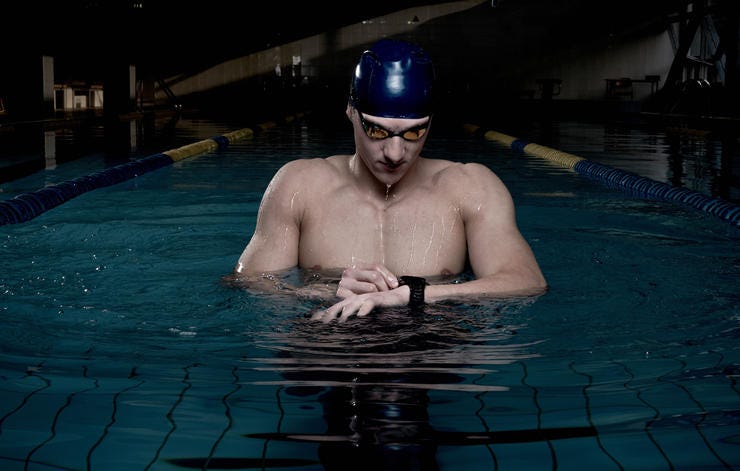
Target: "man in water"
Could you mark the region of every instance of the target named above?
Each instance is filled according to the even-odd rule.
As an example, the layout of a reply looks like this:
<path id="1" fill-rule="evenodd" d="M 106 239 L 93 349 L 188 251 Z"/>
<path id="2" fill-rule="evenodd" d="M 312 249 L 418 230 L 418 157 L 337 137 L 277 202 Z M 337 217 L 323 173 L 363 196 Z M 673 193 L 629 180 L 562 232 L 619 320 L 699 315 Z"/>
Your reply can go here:
<path id="1" fill-rule="evenodd" d="M 546 282 L 531 249 L 517 227 L 514 204 L 505 184 L 488 168 L 476 163 L 463 163 L 420 157 L 432 122 L 434 69 L 429 55 L 417 46 L 403 41 L 383 39 L 361 54 L 353 75 L 346 114 L 354 128 L 355 154 L 290 161 L 276 173 L 263 196 L 254 233 L 234 268 L 237 278 L 269 277 L 292 267 L 341 272 L 336 303 L 312 317 L 327 322 L 336 319 L 342 322 L 355 315 L 364 317 L 377 307 L 408 305 L 414 307 L 450 299 L 541 295 L 546 289 Z M 456 283 L 428 283 L 426 279 L 463 273 L 469 267 L 475 279 Z"/>

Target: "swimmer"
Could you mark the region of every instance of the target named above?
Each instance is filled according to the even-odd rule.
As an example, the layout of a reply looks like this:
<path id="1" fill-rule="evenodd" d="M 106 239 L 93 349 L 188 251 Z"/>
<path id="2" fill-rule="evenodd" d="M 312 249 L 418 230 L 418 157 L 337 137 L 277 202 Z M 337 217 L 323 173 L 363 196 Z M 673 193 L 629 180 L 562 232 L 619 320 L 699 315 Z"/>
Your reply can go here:
<path id="1" fill-rule="evenodd" d="M 489 168 L 477 163 L 463 163 L 420 156 L 433 124 L 435 71 L 429 55 L 421 48 L 405 41 L 382 39 L 361 54 L 352 77 L 346 115 L 353 127 L 355 147 L 354 154 L 295 160 L 278 169 L 263 196 L 254 233 L 235 266 L 234 276 L 243 279 L 266 277 L 294 267 L 342 273 L 335 292 L 337 302 L 313 315 L 314 320 L 342 322 L 353 316 L 365 316 L 381 307 L 409 305 L 413 308 L 445 300 L 490 297 L 540 296 L 548 286 L 531 248 L 518 229 L 512 197 L 503 182 Z M 474 276 L 470 281 L 428 283 L 431 279 L 460 274 L 468 269 Z"/>

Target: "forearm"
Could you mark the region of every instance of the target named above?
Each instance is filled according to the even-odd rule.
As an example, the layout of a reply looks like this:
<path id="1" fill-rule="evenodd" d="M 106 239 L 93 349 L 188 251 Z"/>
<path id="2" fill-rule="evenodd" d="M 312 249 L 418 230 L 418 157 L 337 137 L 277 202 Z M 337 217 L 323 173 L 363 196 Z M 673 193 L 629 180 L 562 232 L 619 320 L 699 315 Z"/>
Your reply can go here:
<path id="1" fill-rule="evenodd" d="M 265 273 L 253 275 L 248 275 L 233 273 L 222 278 L 222 282 L 229 286 L 239 288 L 257 294 L 273 294 L 297 297 L 303 299 L 327 300 L 335 298 L 338 283 L 338 279 L 314 276 L 302 283 L 289 280 L 294 275 L 287 273 Z"/>
<path id="2" fill-rule="evenodd" d="M 443 283 L 437 284 L 433 283 L 425 288 L 425 303 L 435 303 L 450 300 L 457 300 L 473 298 L 535 296 L 543 294 L 547 289 L 547 283 L 538 269 L 530 272 L 522 272 L 500 273 L 479 278 L 470 281 L 458 283 Z"/>

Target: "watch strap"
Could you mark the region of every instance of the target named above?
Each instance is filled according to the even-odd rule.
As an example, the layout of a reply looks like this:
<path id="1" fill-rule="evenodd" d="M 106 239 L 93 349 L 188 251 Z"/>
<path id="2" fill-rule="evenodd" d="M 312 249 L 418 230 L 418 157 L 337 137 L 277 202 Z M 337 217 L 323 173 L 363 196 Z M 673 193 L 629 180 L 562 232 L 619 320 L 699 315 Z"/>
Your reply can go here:
<path id="1" fill-rule="evenodd" d="M 409 286 L 410 292 L 408 305 L 411 307 L 419 307 L 425 305 L 425 288 L 428 284 L 425 278 L 413 276 L 401 276 L 399 279 L 399 285 L 402 286 L 404 285 Z"/>

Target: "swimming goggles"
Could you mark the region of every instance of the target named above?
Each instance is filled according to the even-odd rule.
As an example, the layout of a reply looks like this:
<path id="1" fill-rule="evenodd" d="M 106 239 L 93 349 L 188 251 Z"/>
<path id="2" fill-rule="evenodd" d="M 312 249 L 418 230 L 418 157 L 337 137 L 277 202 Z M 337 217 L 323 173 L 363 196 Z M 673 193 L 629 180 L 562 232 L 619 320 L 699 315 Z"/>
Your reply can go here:
<path id="1" fill-rule="evenodd" d="M 374 140 L 382 140 L 397 136 L 402 137 L 404 140 L 413 142 L 421 139 L 426 133 L 430 125 L 431 117 L 424 123 L 398 132 L 394 132 L 376 123 L 366 121 L 361 112 L 358 112 L 361 123 L 368 137 Z"/>

